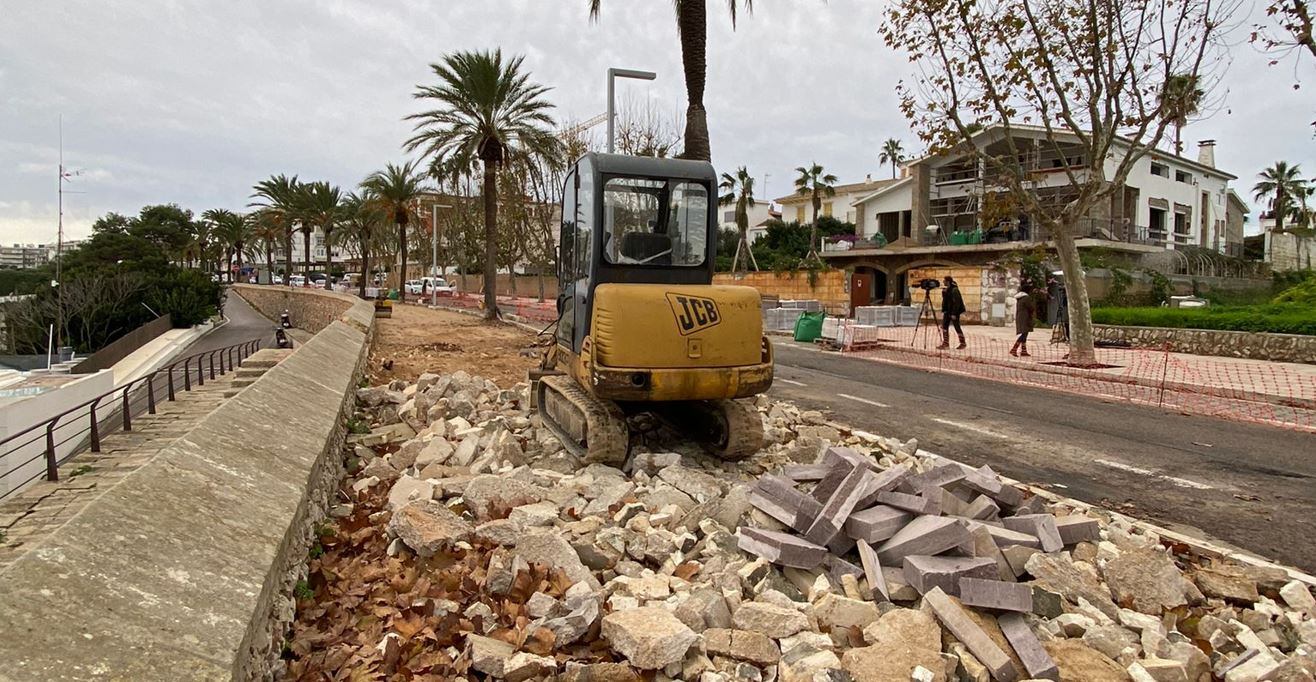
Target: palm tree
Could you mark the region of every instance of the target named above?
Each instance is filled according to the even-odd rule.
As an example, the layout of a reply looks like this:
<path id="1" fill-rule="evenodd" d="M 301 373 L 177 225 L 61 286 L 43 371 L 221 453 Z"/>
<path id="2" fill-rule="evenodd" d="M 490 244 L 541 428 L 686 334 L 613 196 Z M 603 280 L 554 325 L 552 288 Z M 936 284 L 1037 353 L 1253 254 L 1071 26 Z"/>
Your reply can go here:
<path id="1" fill-rule="evenodd" d="M 754 177 L 748 173 L 746 167 L 741 166 L 734 175 L 723 173 L 718 187 L 724 192 L 719 199 L 719 204 L 723 206 L 735 205 L 735 219 L 739 234 L 739 241 L 732 265 L 733 272 L 745 270 L 740 267 L 742 253 L 746 254 L 744 263 L 752 263 L 754 270 L 758 272 L 758 267 L 747 238 L 748 228 L 748 210 L 756 205 L 754 194 Z"/>
<path id="2" fill-rule="evenodd" d="M 236 254 L 238 270 L 242 269 L 242 256 L 245 245 L 250 238 L 250 227 L 245 216 L 226 209 L 211 209 L 203 212 L 202 217 L 215 225 L 215 236 L 224 259 L 225 269 L 229 282 L 233 281 L 232 259 Z"/>
<path id="3" fill-rule="evenodd" d="M 711 161 L 711 152 L 706 113 L 703 102 L 707 65 L 706 61 L 707 33 L 706 0 L 674 0 L 688 104 L 684 140 L 684 149 L 678 158 Z M 753 12 L 753 0 L 726 0 L 734 31 L 736 25 L 738 8 L 742 3 L 747 14 Z M 596 20 L 601 12 L 602 0 L 589 0 L 590 17 Z"/>
<path id="4" fill-rule="evenodd" d="M 332 234 L 341 217 L 343 195 L 338 187 L 325 182 L 313 182 L 302 185 L 301 212 L 306 235 L 317 228 L 322 232 L 324 241 L 326 254 L 325 273 L 325 289 L 331 289 L 331 279 L 328 275 L 332 267 Z M 309 268 L 309 246 L 306 251 Z"/>
<path id="5" fill-rule="evenodd" d="M 264 208 L 248 214 L 248 218 L 251 225 L 251 239 L 260 241 L 260 250 L 265 257 L 267 276 L 272 277 L 274 268 L 273 257 L 275 246 L 281 239 L 283 231 L 277 217 Z"/>
<path id="6" fill-rule="evenodd" d="M 421 177 L 416 171 L 416 162 L 412 161 L 399 166 L 389 163 L 384 170 L 372 173 L 359 184 L 374 209 L 393 220 L 398 228 L 400 263 L 399 297 L 403 302 L 406 298 L 407 262 L 407 239 L 406 228 L 413 219 L 419 220 L 416 210 L 416 203 L 424 190 Z"/>
<path id="7" fill-rule="evenodd" d="M 838 181 L 836 175 L 825 173 L 823 167 L 815 162 L 810 167 L 797 167 L 798 176 L 795 181 L 795 186 L 799 195 L 810 197 L 813 211 L 813 218 L 810 229 L 810 250 L 807 258 L 820 260 L 817 254 L 817 230 L 818 214 L 821 207 L 823 196 L 834 197 L 835 193 L 834 185 Z"/>
<path id="8" fill-rule="evenodd" d="M 1294 205 L 1294 199 L 1304 197 L 1306 182 L 1301 176 L 1301 171 L 1299 165 L 1291 165 L 1284 161 L 1278 161 L 1258 174 L 1260 180 L 1253 186 L 1254 198 L 1259 201 L 1268 202 L 1271 213 L 1275 220 L 1275 231 L 1280 232 L 1284 231 L 1284 221 Z"/>
<path id="9" fill-rule="evenodd" d="M 298 197 L 300 184 L 296 176 L 289 178 L 281 174 L 257 183 L 253 188 L 252 199 L 259 199 L 248 206 L 260 207 L 267 213 L 268 219 L 276 223 L 281 230 L 284 238 L 285 262 L 285 284 L 292 275 L 292 238 L 293 228 L 297 220 Z"/>
<path id="10" fill-rule="evenodd" d="M 200 269 L 206 270 L 205 256 L 210 247 L 214 226 L 212 222 L 205 218 L 203 213 L 203 218 L 192 222 L 192 235 L 191 240 L 185 249 L 185 260 L 190 268 L 194 261 Z"/>
<path id="11" fill-rule="evenodd" d="M 1181 138 L 1182 130 L 1187 124 L 1189 118 L 1198 114 L 1204 97 L 1204 92 L 1199 86 L 1199 76 L 1186 74 L 1175 74 L 1168 78 L 1161 94 L 1160 103 L 1164 116 L 1175 127 L 1174 148 L 1176 154 L 1182 154 L 1183 148 Z"/>
<path id="12" fill-rule="evenodd" d="M 879 157 L 879 161 L 883 164 L 890 163 L 892 167 L 892 179 L 896 177 L 898 165 L 905 161 L 904 151 L 901 142 L 894 138 L 889 138 L 883 144 Z"/>
<path id="13" fill-rule="evenodd" d="M 483 185 L 485 256 L 484 277 L 486 320 L 497 317 L 496 299 L 497 245 L 495 237 L 497 221 L 497 179 L 500 166 L 511 158 L 551 157 L 557 153 L 559 143 L 552 132 L 553 120 L 546 112 L 554 106 L 543 98 L 548 88 L 529 81 L 529 74 L 522 70 L 523 57 L 518 56 L 504 62 L 500 49 L 493 52 L 458 52 L 446 56 L 442 64 L 430 65 L 440 82 L 431 86 L 418 86 L 414 96 L 419 99 L 434 100 L 440 108 L 411 115 L 417 132 L 406 143 L 407 151 L 423 149 L 423 154 L 432 158 L 432 166 L 455 172 L 473 168 L 477 160 L 483 164 Z"/>
<path id="14" fill-rule="evenodd" d="M 343 198 L 341 204 L 341 213 L 342 225 L 348 232 L 350 238 L 356 241 L 359 247 L 362 261 L 362 268 L 358 296 L 365 298 L 366 283 L 370 274 L 370 247 L 375 235 L 376 228 L 382 221 L 383 217 L 377 209 L 372 197 L 364 192 L 359 194 L 349 192 Z"/>

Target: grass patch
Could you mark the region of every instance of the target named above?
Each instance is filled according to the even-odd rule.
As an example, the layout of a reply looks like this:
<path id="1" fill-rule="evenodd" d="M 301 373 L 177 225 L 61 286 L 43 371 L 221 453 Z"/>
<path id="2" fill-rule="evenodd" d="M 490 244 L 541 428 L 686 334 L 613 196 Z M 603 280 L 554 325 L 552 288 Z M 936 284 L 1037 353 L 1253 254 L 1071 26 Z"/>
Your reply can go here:
<path id="1" fill-rule="evenodd" d="M 353 418 L 348 420 L 347 425 L 349 433 L 354 434 L 368 434 L 371 430 L 369 424 L 363 420 Z"/>
<path id="2" fill-rule="evenodd" d="M 299 580 L 294 587 L 294 595 L 299 600 L 309 600 L 314 598 L 315 594 L 309 583 L 305 580 Z"/>
<path id="3" fill-rule="evenodd" d="M 1316 307 L 1300 303 L 1275 303 L 1264 305 L 1242 306 L 1216 306 L 1200 309 L 1145 307 L 1103 307 L 1092 310 L 1092 319 L 1095 324 L 1126 326 L 1157 327 L 1316 335 Z"/>
<path id="4" fill-rule="evenodd" d="M 92 472 L 94 469 L 93 465 L 85 464 L 78 467 L 71 472 L 69 476 L 72 478 L 77 477 Z"/>

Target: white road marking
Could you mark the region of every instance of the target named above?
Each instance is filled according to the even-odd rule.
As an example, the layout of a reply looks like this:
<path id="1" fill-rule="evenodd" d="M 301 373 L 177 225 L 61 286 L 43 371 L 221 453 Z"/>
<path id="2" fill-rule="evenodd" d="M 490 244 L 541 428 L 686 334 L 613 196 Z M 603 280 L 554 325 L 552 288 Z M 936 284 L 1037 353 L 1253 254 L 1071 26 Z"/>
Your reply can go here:
<path id="1" fill-rule="evenodd" d="M 837 393 L 838 397 L 840 397 L 866 404 L 882 408 L 889 408 L 890 406 L 886 404 L 864 398 L 842 393 Z"/>
<path id="2" fill-rule="evenodd" d="M 777 377 L 775 381 L 802 387 L 807 386 L 803 382 Z"/>
<path id="3" fill-rule="evenodd" d="M 1006 435 L 995 431 L 971 424 L 967 424 L 935 417 L 930 417 L 931 421 L 982 434 L 1000 438 L 1010 438 Z"/>
<path id="4" fill-rule="evenodd" d="M 1095 459 L 1094 462 L 1114 469 L 1161 479 L 1178 486 L 1200 490 L 1208 490 L 1215 488 L 1212 486 L 1188 479 L 1156 473 L 1155 471 L 1120 462 L 1103 459 Z"/>

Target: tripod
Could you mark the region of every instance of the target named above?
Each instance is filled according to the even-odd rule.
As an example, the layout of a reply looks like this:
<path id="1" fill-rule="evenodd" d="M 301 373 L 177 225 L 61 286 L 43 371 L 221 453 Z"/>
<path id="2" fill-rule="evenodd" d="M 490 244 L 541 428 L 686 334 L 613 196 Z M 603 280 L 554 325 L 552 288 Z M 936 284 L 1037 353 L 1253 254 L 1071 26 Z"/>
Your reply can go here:
<path id="1" fill-rule="evenodd" d="M 911 340 L 910 346 L 913 347 L 917 341 L 918 335 L 920 330 L 924 325 L 925 314 L 930 318 L 934 328 L 937 326 L 937 321 L 930 297 L 930 289 L 923 289 L 924 293 L 924 297 L 921 304 L 913 336 Z M 925 337 L 925 347 L 926 345 L 926 335 Z"/>

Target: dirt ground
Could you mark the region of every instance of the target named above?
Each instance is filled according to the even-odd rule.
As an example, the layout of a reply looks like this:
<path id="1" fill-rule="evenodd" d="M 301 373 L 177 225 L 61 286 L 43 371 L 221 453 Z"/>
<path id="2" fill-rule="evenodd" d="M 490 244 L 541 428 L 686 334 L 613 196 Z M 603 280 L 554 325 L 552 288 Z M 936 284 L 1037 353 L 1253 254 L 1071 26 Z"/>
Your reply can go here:
<path id="1" fill-rule="evenodd" d="M 413 382 L 424 372 L 448 373 L 460 370 L 486 377 L 505 387 L 526 381 L 527 370 L 538 362 L 539 349 L 533 348 L 536 335 L 510 324 L 484 322 L 473 315 L 401 304 L 394 306 L 392 317 L 378 319 L 376 336 L 371 352 L 368 375 L 373 385 L 397 379 Z"/>

